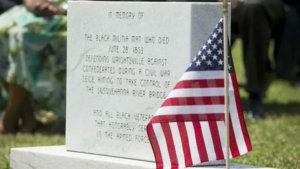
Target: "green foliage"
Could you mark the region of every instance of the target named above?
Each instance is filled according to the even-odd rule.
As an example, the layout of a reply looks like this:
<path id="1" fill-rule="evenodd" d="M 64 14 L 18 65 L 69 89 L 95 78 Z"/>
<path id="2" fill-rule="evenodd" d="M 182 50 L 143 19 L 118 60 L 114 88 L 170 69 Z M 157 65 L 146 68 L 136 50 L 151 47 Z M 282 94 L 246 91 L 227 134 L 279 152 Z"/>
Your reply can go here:
<path id="1" fill-rule="evenodd" d="M 270 87 L 265 102 L 264 108 L 267 114 L 267 119 L 253 123 L 247 120 L 248 129 L 253 147 L 253 151 L 241 157 L 235 158 L 232 162 L 258 166 L 289 169 L 295 169 L 300 168 L 300 139 L 299 135 L 300 131 L 300 90 L 297 90 L 291 87 L 288 82 L 278 81 L 274 81 Z M 51 145 L 60 145 L 64 144 L 64 136 L 53 136 L 41 134 L 30 135 L 26 134 L 19 134 L 15 136 L 11 135 L 0 135 L 0 168 L 8 169 L 10 147 L 17 147 L 42 146 Z M 238 80 L 241 86 L 245 85 L 245 81 L 241 51 L 241 44 L 239 40 L 234 48 L 233 53 Z M 244 109 L 247 110 L 247 94 L 242 86 L 240 89 Z"/>
<path id="2" fill-rule="evenodd" d="M 55 135 L 35 134 L 34 135 L 28 134 L 18 134 L 16 135 L 0 135 L 0 169 L 9 169 L 9 158 L 10 150 L 11 148 L 24 147 L 39 146 L 58 145 L 64 145 L 64 137 L 62 136 Z"/>

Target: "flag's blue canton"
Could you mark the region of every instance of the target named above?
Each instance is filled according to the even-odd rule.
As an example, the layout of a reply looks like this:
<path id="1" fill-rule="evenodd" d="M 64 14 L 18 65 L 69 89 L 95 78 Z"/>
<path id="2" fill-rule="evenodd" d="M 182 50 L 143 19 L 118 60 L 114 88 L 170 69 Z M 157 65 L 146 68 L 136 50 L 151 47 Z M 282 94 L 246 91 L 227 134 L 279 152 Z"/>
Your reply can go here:
<path id="1" fill-rule="evenodd" d="M 223 32 L 224 34 L 223 27 L 223 20 L 221 19 L 214 30 L 210 35 L 204 46 L 201 48 L 198 54 L 194 59 L 187 71 L 207 71 L 212 70 L 210 71 L 219 70 L 224 70 L 223 47 Z M 231 52 L 230 49 L 230 45 L 228 45 L 228 67 L 229 73 L 230 73 L 234 72 L 234 68 L 232 62 Z"/>

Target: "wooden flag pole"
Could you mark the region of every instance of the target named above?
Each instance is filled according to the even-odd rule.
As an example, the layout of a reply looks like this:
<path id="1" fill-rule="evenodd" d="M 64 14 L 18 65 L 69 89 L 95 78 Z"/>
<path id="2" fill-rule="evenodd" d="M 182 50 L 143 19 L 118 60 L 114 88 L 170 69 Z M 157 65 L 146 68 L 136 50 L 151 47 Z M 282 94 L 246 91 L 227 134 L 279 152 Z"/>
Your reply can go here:
<path id="1" fill-rule="evenodd" d="M 226 169 L 230 169 L 230 155 L 229 146 L 230 142 L 229 135 L 229 105 L 228 86 L 228 82 L 229 76 L 228 78 L 229 73 L 228 68 L 228 0 L 223 0 L 223 36 L 224 54 L 224 84 L 225 104 L 225 115 L 226 141 Z"/>

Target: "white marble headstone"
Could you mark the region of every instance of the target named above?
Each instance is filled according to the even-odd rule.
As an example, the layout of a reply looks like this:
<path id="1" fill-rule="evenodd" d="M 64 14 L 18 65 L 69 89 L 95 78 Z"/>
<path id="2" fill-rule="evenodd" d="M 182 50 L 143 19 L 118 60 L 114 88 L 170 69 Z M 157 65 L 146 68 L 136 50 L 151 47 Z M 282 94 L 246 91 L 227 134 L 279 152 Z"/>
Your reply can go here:
<path id="1" fill-rule="evenodd" d="M 66 144 L 67 150 L 151 161 L 155 160 L 145 129 L 150 119 L 159 107 L 164 99 L 172 89 L 206 40 L 211 32 L 222 16 L 222 5 L 218 3 L 181 3 L 171 2 L 167 3 L 135 2 L 69 2 L 68 11 L 67 76 L 67 117 Z"/>

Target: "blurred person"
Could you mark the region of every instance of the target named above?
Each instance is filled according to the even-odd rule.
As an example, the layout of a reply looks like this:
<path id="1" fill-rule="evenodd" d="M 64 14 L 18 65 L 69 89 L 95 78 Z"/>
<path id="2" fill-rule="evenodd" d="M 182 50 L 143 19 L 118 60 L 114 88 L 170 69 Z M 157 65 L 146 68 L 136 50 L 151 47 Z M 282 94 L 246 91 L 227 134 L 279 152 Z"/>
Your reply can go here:
<path id="1" fill-rule="evenodd" d="M 33 132 L 39 127 L 39 123 L 35 118 L 33 112 L 32 102 L 43 102 L 50 110 L 52 109 L 57 112 L 65 113 L 65 89 L 66 51 L 66 37 L 64 36 L 66 31 L 66 17 L 64 17 L 66 10 L 62 8 L 66 1 L 61 1 L 49 2 L 46 0 L 24 0 L 24 5 L 16 6 L 12 8 L 0 15 L 0 78 L 2 85 L 6 90 L 8 94 L 8 104 L 5 110 L 5 114 L 0 118 L 0 133 Z M 46 80 L 43 74 L 50 76 Z M 19 120 L 23 121 L 20 127 Z"/>
<path id="2" fill-rule="evenodd" d="M 300 88 L 299 82 L 300 72 L 300 11 L 300 0 L 227 0 L 232 3 L 231 20 L 231 44 L 233 44 L 237 38 L 241 38 L 243 43 L 243 48 L 244 68 L 245 66 L 247 80 L 246 89 L 249 95 L 249 102 L 250 110 L 247 115 L 252 119 L 258 119 L 265 118 L 264 112 L 262 108 L 262 103 L 271 80 L 275 75 L 280 78 L 290 81 L 296 86 Z M 270 43 L 273 39 L 275 43 L 274 54 L 274 63 L 271 62 L 268 55 Z M 184 0 L 182 1 L 195 2 L 213 2 L 210 0 Z M 214 0 L 214 2 L 223 2 L 223 0 Z"/>
<path id="3" fill-rule="evenodd" d="M 250 110 L 247 115 L 252 119 L 258 119 L 265 118 L 264 112 L 262 108 L 262 102 L 268 87 L 275 73 L 277 77 L 293 81 L 297 79 L 297 76 L 299 64 L 300 34 L 300 23 L 299 0 L 229 0 L 232 4 L 233 8 L 232 15 L 233 36 L 238 34 L 242 39 L 243 45 L 243 54 L 247 80 L 246 89 L 249 94 L 249 100 Z M 274 67 L 270 60 L 268 53 L 271 40 L 274 40 L 275 44 L 274 51 Z"/>
<path id="4" fill-rule="evenodd" d="M 18 5 L 22 4 L 22 0 L 0 0 L 0 15 L 4 12 L 17 5 Z M 0 115 L 3 110 L 4 110 L 7 103 L 6 104 L 6 100 L 3 95 L 4 95 L 2 89 L 3 91 L 3 87 L 1 87 L 1 80 L 0 82 Z M 7 65 L 0 65 L 1 66 L 5 67 Z M 0 44 L 0 45 L 4 45 L 2 44 Z M 3 63 L 5 63 L 4 61 Z"/>

